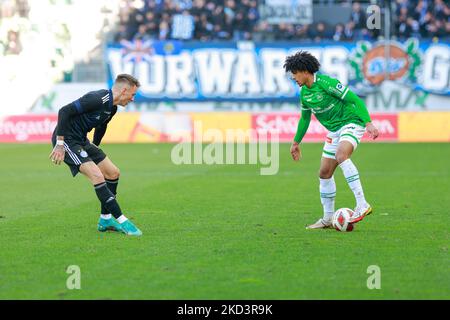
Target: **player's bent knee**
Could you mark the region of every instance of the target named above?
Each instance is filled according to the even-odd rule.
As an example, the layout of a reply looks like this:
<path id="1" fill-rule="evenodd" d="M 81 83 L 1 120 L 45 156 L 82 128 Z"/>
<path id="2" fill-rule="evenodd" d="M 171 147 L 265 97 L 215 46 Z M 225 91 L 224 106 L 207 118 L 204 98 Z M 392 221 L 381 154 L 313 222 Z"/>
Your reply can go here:
<path id="1" fill-rule="evenodd" d="M 322 167 L 319 171 L 319 175 L 320 179 L 330 179 L 332 176 L 333 175 L 333 171 L 327 168 L 323 168 L 322 170 Z"/>
<path id="2" fill-rule="evenodd" d="M 109 180 L 114 180 L 119 179 L 120 175 L 120 171 L 117 167 L 113 167 L 115 168 L 112 168 L 105 173 L 105 178 Z"/>
<path id="3" fill-rule="evenodd" d="M 348 159 L 349 159 L 349 155 L 345 153 L 341 153 L 337 152 L 335 158 L 336 156 L 336 161 L 340 164 Z"/>
<path id="4" fill-rule="evenodd" d="M 115 167 L 115 170 L 113 172 L 113 179 L 118 179 L 120 176 L 120 172 L 119 168 Z"/>

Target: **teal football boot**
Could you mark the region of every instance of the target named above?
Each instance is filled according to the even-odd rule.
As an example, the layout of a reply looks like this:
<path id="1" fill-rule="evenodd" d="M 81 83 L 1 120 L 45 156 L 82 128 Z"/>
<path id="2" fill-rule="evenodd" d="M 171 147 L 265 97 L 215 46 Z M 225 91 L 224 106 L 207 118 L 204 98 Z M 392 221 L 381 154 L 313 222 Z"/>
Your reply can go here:
<path id="1" fill-rule="evenodd" d="M 129 220 L 127 220 L 121 224 L 122 229 L 125 234 L 135 236 L 141 236 L 142 234 L 142 232 Z"/>
<path id="2" fill-rule="evenodd" d="M 115 219 L 111 217 L 110 219 L 104 219 L 100 217 L 98 223 L 98 231 L 103 232 L 107 231 L 124 232 L 123 228 L 122 227 Z"/>

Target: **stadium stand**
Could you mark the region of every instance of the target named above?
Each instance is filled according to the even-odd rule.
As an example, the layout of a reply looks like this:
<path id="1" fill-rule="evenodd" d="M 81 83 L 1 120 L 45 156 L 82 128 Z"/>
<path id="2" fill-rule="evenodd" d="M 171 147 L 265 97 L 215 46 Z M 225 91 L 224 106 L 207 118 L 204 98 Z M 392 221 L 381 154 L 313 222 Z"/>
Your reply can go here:
<path id="1" fill-rule="evenodd" d="M 368 30 L 365 24 L 367 7 L 375 3 L 383 6 L 385 0 L 313 0 L 312 23 L 308 24 L 285 23 L 271 23 L 262 17 L 260 9 L 268 0 L 111 0 L 81 1 L 59 0 L 45 1 L 23 0 L 0 0 L 0 85 L 9 85 L 17 89 L 7 92 L 5 112 L 26 110 L 39 96 L 57 82 L 106 82 L 106 67 L 104 59 L 104 45 L 125 40 L 166 40 L 175 39 L 185 41 L 248 41 L 266 42 L 270 41 L 321 42 L 369 40 L 382 39 L 384 35 L 377 30 Z M 450 8 L 446 0 L 391 0 L 391 38 L 402 40 L 412 38 L 448 41 L 450 37 Z M 19 95 L 22 87 L 28 87 L 28 95 Z M 83 23 L 78 19 L 83 15 Z"/>
<path id="2" fill-rule="evenodd" d="M 231 40 L 238 41 L 242 40 L 265 41 L 279 40 L 308 41 L 320 41 L 324 40 L 337 41 L 375 40 L 382 36 L 377 30 L 371 31 L 366 28 L 366 9 L 371 3 L 379 5 L 380 1 L 356 1 L 314 0 L 314 20 L 312 24 L 289 24 L 283 23 L 272 25 L 261 19 L 258 8 L 265 1 L 259 0 L 245 0 L 241 1 L 229 0 L 151 0 L 145 1 L 123 0 L 120 2 L 118 30 L 114 38 L 118 42 L 122 40 L 144 39 L 163 40 L 171 39 L 208 41 L 213 40 Z M 442 0 L 397 0 L 392 4 L 393 9 L 391 29 L 392 36 L 401 39 L 411 36 L 419 38 L 441 38 L 448 37 L 450 30 L 450 7 Z M 332 17 L 334 12 L 339 12 L 338 17 Z"/>

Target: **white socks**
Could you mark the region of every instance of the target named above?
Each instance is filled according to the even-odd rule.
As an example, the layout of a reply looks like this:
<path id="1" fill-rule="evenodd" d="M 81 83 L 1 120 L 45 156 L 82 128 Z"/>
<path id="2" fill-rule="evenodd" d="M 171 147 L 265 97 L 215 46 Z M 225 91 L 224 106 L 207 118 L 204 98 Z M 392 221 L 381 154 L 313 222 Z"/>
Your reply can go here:
<path id="1" fill-rule="evenodd" d="M 323 206 L 324 214 L 323 220 L 330 221 L 335 210 L 336 185 L 334 179 L 334 175 L 329 179 L 320 179 L 320 192 L 321 202 Z"/>
<path id="2" fill-rule="evenodd" d="M 120 223 L 122 223 L 128 220 L 124 215 L 122 215 L 116 219 Z M 102 214 L 100 215 L 102 219 L 108 220 L 112 218 L 112 215 L 110 214 L 105 214 L 107 215 Z"/>
<path id="3" fill-rule="evenodd" d="M 122 215 L 116 219 L 120 224 L 121 224 L 128 220 L 124 215 Z"/>
<path id="4" fill-rule="evenodd" d="M 365 205 L 366 203 L 361 183 L 359 177 L 359 173 L 357 169 L 351 160 L 347 159 L 339 165 L 342 170 L 345 177 L 350 188 L 354 194 L 356 200 L 357 206 Z"/>

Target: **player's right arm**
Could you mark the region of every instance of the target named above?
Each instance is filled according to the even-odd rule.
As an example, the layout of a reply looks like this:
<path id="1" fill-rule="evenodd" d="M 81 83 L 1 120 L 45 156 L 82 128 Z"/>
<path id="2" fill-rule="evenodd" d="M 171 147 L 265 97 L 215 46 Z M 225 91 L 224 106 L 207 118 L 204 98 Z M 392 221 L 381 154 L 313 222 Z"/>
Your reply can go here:
<path id="1" fill-rule="evenodd" d="M 64 140 L 65 133 L 70 125 L 70 119 L 74 116 L 78 114 L 77 107 L 72 103 L 61 108 L 58 113 L 57 134 L 56 140 L 56 144 L 49 157 L 51 158 L 54 164 L 61 164 L 65 157 Z"/>
<path id="2" fill-rule="evenodd" d="M 310 109 L 302 108 L 301 118 L 300 118 L 297 129 L 296 135 L 295 135 L 293 143 L 292 143 L 290 152 L 294 161 L 298 161 L 301 157 L 301 151 L 299 145 L 303 138 L 306 133 L 310 123 L 311 117 L 311 111 Z"/>
<path id="3" fill-rule="evenodd" d="M 57 164 L 61 164 L 64 159 L 65 155 L 64 142 L 64 137 L 69 129 L 70 127 L 70 119 L 79 114 L 90 112 L 102 106 L 102 100 L 101 95 L 97 94 L 94 92 L 90 92 L 82 97 L 67 105 L 61 108 L 58 113 L 57 133 L 56 144 L 49 157 L 51 158 L 53 163 Z"/>

